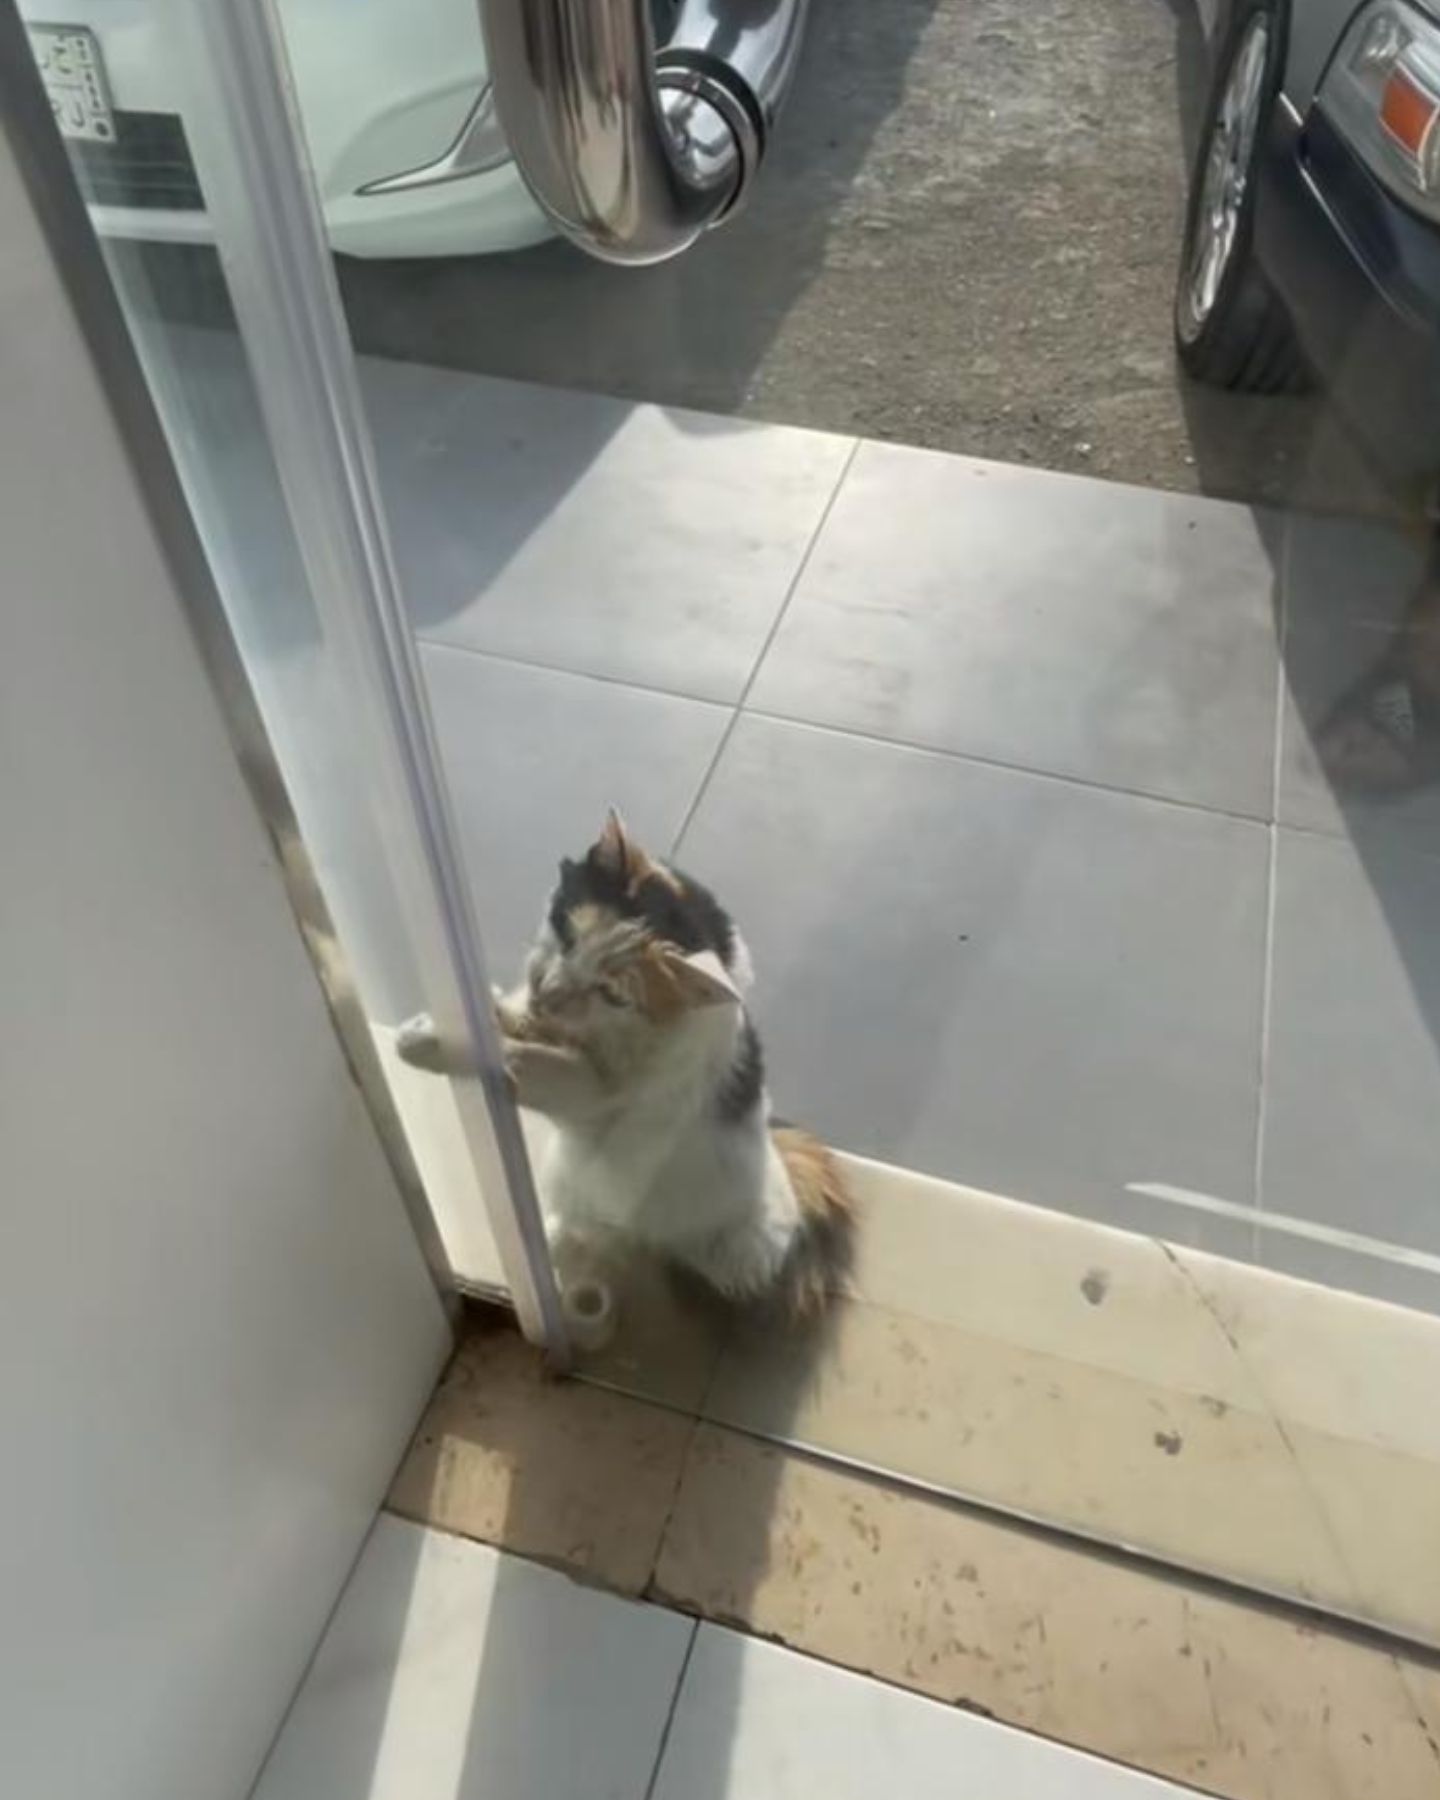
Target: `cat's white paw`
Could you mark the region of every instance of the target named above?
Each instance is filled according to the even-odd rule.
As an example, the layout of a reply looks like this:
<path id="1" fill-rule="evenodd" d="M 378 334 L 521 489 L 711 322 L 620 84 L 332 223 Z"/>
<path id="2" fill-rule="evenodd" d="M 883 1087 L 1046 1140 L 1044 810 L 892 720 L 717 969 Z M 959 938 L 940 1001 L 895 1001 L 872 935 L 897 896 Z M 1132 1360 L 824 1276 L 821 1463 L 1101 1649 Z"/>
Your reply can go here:
<path id="1" fill-rule="evenodd" d="M 518 1038 L 526 1035 L 528 1023 L 528 992 L 522 988 L 507 993 L 495 987 L 492 991 L 492 1007 L 497 1020 L 504 1035 Z"/>
<path id="2" fill-rule="evenodd" d="M 433 1019 L 428 1013 L 421 1013 L 404 1022 L 396 1032 L 395 1045 L 398 1056 L 406 1065 L 431 1073 L 445 1073 L 443 1047 Z"/>

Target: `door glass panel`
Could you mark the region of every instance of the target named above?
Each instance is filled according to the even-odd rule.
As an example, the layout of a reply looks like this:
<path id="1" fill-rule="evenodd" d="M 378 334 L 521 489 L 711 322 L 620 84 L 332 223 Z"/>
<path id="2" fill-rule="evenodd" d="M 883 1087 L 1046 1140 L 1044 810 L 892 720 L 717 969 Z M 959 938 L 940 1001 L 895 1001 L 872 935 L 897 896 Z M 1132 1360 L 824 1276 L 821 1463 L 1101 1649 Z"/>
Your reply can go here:
<path id="1" fill-rule="evenodd" d="M 320 610 L 282 486 L 253 373 L 253 348 L 239 330 L 186 123 L 193 73 L 185 69 L 184 39 L 148 0 L 73 9 L 74 23 L 30 22 L 30 44 L 199 532 L 224 609 L 361 1004 L 427 1200 L 440 1229 L 450 1273 L 467 1289 L 503 1295 L 515 1279 L 497 1244 L 495 1220 L 510 1204 L 498 1163 L 479 1170 L 451 1084 L 419 1076 L 397 1057 L 397 1032 L 433 1003 L 433 978 L 419 947 L 433 940 L 434 922 L 396 832 L 393 804 L 377 774 L 370 682 Z"/>
<path id="2" fill-rule="evenodd" d="M 495 0 L 462 52 L 408 70 L 403 106 L 432 158 L 489 89 L 519 157 L 448 184 L 359 195 L 354 167 L 329 149 L 320 70 L 296 18 L 281 8 L 425 665 L 495 966 L 519 978 L 562 858 L 583 859 L 613 805 L 636 843 L 715 891 L 754 955 L 753 1013 L 774 1107 L 833 1145 L 860 1212 L 842 1298 L 809 1324 L 715 1297 L 736 1266 L 711 1244 L 684 1158 L 650 1189 L 630 1170 L 559 1264 L 573 1301 L 602 1308 L 589 1373 L 702 1415 L 1434 1641 L 1440 1590 L 1415 1581 L 1440 1454 L 1424 1393 L 1440 1371 L 1440 967 L 1429 771 L 1431 563 L 1414 481 L 1386 480 L 1360 446 L 1341 391 L 1378 366 L 1374 316 L 1294 323 L 1251 264 L 1219 298 L 1233 335 L 1265 303 L 1248 351 L 1194 323 L 1233 224 L 1242 267 L 1247 156 L 1286 156 L 1272 7 L 1247 43 L 1211 38 L 1179 14 L 1076 16 L 1087 75 L 1047 49 L 1047 8 L 990 29 L 977 9 L 945 4 L 843 7 L 814 29 L 742 208 L 673 259 L 627 268 L 548 227 L 525 193 L 555 190 L 508 63 L 509 7 Z M 1190 165 L 1205 141 L 1228 170 L 1214 243 L 1193 222 L 1175 297 Z M 356 85 L 352 136 L 382 172 L 381 105 Z M 1331 382 L 1316 384 L 1297 332 L 1338 331 Z"/>
<path id="3" fill-rule="evenodd" d="M 736 1001 L 684 977 L 734 1035 L 724 1082 L 656 1126 L 649 1163 L 602 1165 L 579 1202 L 554 1159 L 554 1099 L 526 1117 L 552 1214 L 576 1227 L 559 1265 L 592 1376 L 702 1417 L 1427 1641 L 1440 1641 L 1440 1590 L 1431 1580 L 1440 1330 L 1440 954 L 1436 934 L 1434 442 L 1434 240 L 1423 143 L 1396 146 L 1397 96 L 1430 53 L 1424 22 L 1322 44 L 1299 8 L 988 10 L 936 0 L 828 7 L 763 133 L 764 157 L 733 213 L 672 259 L 625 267 L 700 206 L 733 96 L 675 87 L 704 14 L 733 73 L 746 31 L 781 7 L 654 8 L 663 144 L 669 198 L 603 181 L 608 115 L 554 166 L 553 94 L 517 80 L 511 6 L 462 7 L 369 8 L 336 49 L 322 10 L 280 2 L 278 15 L 491 966 L 519 983 L 565 857 L 592 869 L 561 895 L 556 1003 L 582 933 L 616 911 L 682 951 L 715 946 L 760 1038 L 773 1108 L 829 1144 L 858 1219 L 820 1318 L 794 1324 L 769 1291 L 738 1305 L 714 1291 L 755 1274 L 747 1208 L 729 1189 L 714 1213 L 677 1118 L 720 1120 L 764 1154 L 756 1060 Z M 768 1246 L 794 1251 L 797 1162 L 792 1143 Z M 754 959 L 746 966 L 694 885 L 716 894 Z M 612 5 L 619 58 L 640 15 Z M 147 247 L 172 270 L 207 252 Z"/>

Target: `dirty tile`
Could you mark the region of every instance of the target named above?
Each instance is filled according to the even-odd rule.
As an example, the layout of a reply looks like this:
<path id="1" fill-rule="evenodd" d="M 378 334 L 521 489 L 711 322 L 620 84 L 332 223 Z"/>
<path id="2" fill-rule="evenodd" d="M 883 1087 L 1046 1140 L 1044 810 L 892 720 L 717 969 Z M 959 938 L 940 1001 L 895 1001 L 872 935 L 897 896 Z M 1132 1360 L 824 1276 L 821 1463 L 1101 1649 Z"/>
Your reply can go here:
<path id="1" fill-rule="evenodd" d="M 1281 831 L 1278 849 L 1272 988 L 1261 1182 L 1261 1208 L 1348 1229 L 1391 1243 L 1430 1251 L 1440 1250 L 1440 933 L 1440 860 L 1298 832 Z"/>
<path id="2" fill-rule="evenodd" d="M 1176 1265 L 1186 1273 L 1267 1406 L 1288 1424 L 1318 1431 L 1344 1443 L 1398 1452 L 1440 1468 L 1440 1412 L 1432 1403 L 1440 1387 L 1440 1318 L 1275 1273 L 1177 1250 Z M 1440 1305 L 1440 1277 L 1430 1276 L 1432 1299 Z"/>
<path id="3" fill-rule="evenodd" d="M 494 980 L 507 984 L 517 979 L 563 856 L 579 856 L 598 834 L 609 806 L 618 807 L 641 840 L 665 850 L 679 829 L 730 720 L 724 708 L 607 682 L 525 666 L 443 646 L 421 645 L 422 663 L 456 821 Z"/>
<path id="4" fill-rule="evenodd" d="M 859 1224 L 852 1288 L 857 1298 L 912 1317 L 961 1327 L 986 1337 L 1124 1375 L 1142 1375 L 1154 1386 L 1258 1408 L 1259 1392 L 1228 1340 L 1173 1258 L 1154 1239 L 856 1157 L 841 1158 L 857 1200 Z"/>
<path id="5" fill-rule="evenodd" d="M 818 1792 L 831 1800 L 869 1800 L 882 1791 L 902 1794 L 909 1800 L 1102 1800 L 1184 1800 L 1180 1790 L 1155 1779 L 784 1649 L 710 1625 L 701 1625 L 686 1669 L 654 1791 L 655 1800 L 808 1800 Z"/>
<path id="6" fill-rule="evenodd" d="M 1341 1439 L 1299 1425 L 1286 1428 L 1298 1465 L 1323 1510 L 1339 1554 L 1350 1573 L 1360 1616 L 1390 1631 L 1440 1647 L 1440 1464 Z"/>
<path id="7" fill-rule="evenodd" d="M 1164 1183 L 1245 1202 L 1252 1193 L 1269 842 L 1264 827 L 1244 821 L 746 715 L 737 724 L 679 849 L 682 862 L 714 887 L 743 927 L 757 970 L 756 1004 L 777 1107 L 843 1149 L 1109 1222 L 1135 1182 Z"/>
<path id="8" fill-rule="evenodd" d="M 1427 1665 L 1406 1659 L 1398 1663 L 1401 1675 L 1418 1717 L 1435 1750 L 1437 1767 L 1440 1767 L 1440 1670 L 1432 1664 Z"/>
<path id="9" fill-rule="evenodd" d="M 678 1603 L 806 1652 L 1234 1800 L 1416 1800 L 1434 1792 L 1438 1761 L 1394 1658 L 1375 1648 L 1044 1537 L 805 1461 L 714 1428 L 702 1428 L 687 1466 L 657 1572 L 657 1590 Z"/>
<path id="10" fill-rule="evenodd" d="M 857 453 L 753 689 L 751 703 L 761 711 L 1256 816 L 1268 816 L 1271 797 L 1277 665 L 1272 547 L 1279 522 L 1242 506 L 869 442 Z"/>
<path id="11" fill-rule="evenodd" d="M 430 1404 L 392 1487 L 387 1505 L 407 1518 L 564 1566 L 625 1593 L 642 1592 L 649 1577 L 693 1425 L 679 1414 L 575 1382 L 559 1382 L 546 1375 L 539 1355 L 508 1328 L 483 1326 L 468 1333 Z"/>
<path id="12" fill-rule="evenodd" d="M 377 1521 L 255 1788 L 254 1800 L 598 1800 L 644 1800 L 693 1628 L 688 1620 L 585 1588 L 556 1573 L 480 1546 L 383 1516 Z"/>
<path id="13" fill-rule="evenodd" d="M 730 1322 L 729 1312 L 695 1282 L 688 1282 L 644 1252 L 632 1252 L 602 1273 L 612 1290 L 616 1312 L 616 1333 L 603 1347 L 577 1352 L 577 1371 L 590 1380 L 672 1407 L 699 1414 L 710 1386 Z"/>
<path id="14" fill-rule="evenodd" d="M 737 1320 L 724 1338 L 725 1314 L 652 1267 L 616 1276 L 639 1295 L 621 1305 L 622 1335 L 602 1355 L 581 1359 L 581 1373 L 620 1388 L 704 1412 L 712 1420 L 886 1472 L 1282 1595 L 1293 1594 L 1413 1635 L 1440 1639 L 1440 1602 L 1382 1551 L 1349 1545 L 1354 1486 L 1374 1479 L 1374 1454 L 1397 1454 L 1392 1543 L 1414 1553 L 1440 1511 L 1440 1428 L 1429 1400 L 1440 1355 L 1440 1321 L 972 1191 L 846 1157 L 862 1220 L 850 1299 L 809 1332 Z M 1308 1432 L 1321 1447 L 1297 1468 L 1295 1442 Z"/>
<path id="15" fill-rule="evenodd" d="M 720 702 L 739 698 L 852 449 L 852 440 L 828 434 L 656 407 L 521 383 L 463 376 L 468 391 L 437 416 L 426 443 L 386 475 L 386 498 L 415 623 L 422 637 Z"/>
<path id="16" fill-rule="evenodd" d="M 739 1328 L 723 1356 L 705 1408 L 717 1423 L 850 1459 L 935 1488 L 1148 1552 L 1186 1567 L 1353 1611 L 1356 1599 L 1311 1487 L 1298 1473 L 1283 1433 L 1272 1418 L 1211 1395 L 1193 1396 L 970 1332 L 855 1302 L 843 1302 L 810 1331 L 783 1326 Z"/>

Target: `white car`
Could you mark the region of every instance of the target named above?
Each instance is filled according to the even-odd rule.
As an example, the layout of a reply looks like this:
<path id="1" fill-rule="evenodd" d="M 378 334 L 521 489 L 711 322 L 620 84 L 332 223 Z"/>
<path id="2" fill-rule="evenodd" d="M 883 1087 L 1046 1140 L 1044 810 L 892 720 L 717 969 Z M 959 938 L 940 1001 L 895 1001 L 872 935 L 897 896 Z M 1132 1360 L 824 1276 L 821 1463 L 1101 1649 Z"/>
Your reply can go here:
<path id="1" fill-rule="evenodd" d="M 521 248 L 551 236 L 551 229 L 520 178 L 493 110 L 477 0 L 277 0 L 309 150 L 332 248 L 357 257 L 416 257 L 472 254 Z M 174 70 L 167 66 L 155 0 L 21 0 L 33 49 L 98 230 L 107 235 L 150 240 L 204 242 L 211 234 L 181 121 Z"/>

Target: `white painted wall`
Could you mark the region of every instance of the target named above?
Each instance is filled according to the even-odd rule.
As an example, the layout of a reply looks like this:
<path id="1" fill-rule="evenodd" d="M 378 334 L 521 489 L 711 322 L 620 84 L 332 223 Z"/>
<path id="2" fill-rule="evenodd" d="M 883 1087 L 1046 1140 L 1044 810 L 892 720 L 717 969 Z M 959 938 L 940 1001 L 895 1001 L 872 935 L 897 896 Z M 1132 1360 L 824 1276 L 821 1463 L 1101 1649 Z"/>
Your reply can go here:
<path id="1" fill-rule="evenodd" d="M 27 1800 L 239 1800 L 248 1790 L 446 1349 L 446 1325 L 366 1114 L 344 1064 L 280 882 L 82 346 L 0 137 L 0 973 L 0 1792 Z"/>

